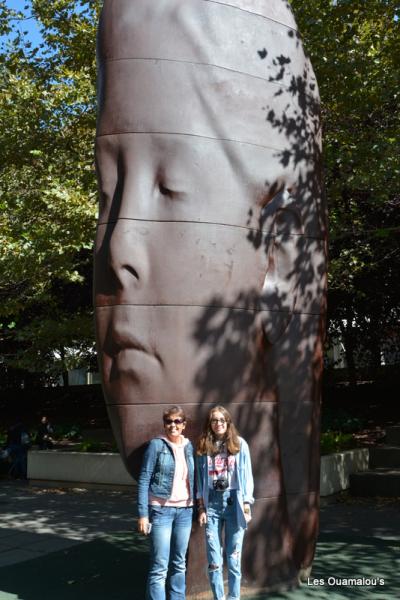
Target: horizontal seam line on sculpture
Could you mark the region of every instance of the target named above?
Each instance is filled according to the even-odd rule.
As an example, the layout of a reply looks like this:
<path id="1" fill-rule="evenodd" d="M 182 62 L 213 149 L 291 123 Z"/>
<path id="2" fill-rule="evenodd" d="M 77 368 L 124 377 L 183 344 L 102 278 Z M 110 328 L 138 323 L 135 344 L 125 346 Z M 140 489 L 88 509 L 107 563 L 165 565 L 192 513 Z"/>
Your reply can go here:
<path id="1" fill-rule="evenodd" d="M 226 6 L 233 9 L 239 10 L 248 14 L 257 16 L 269 21 L 270 21 L 283 26 L 293 31 L 297 32 L 298 30 L 287 24 L 276 20 L 266 15 L 252 11 L 224 2 L 219 2 L 216 0 L 203 0 L 203 1 L 212 3 L 217 4 L 221 6 Z"/>
<path id="2" fill-rule="evenodd" d="M 281 84 L 273 80 L 260 76 L 234 69 L 224 66 L 211 63 L 207 63 L 178 59 L 169 59 L 158 57 L 121 57 L 119 58 L 108 58 L 104 59 L 104 63 L 128 61 L 154 61 L 171 62 L 194 65 L 211 67 L 224 70 L 263 81 L 268 84 L 276 86 L 285 91 L 290 92 L 291 88 L 287 85 Z M 305 95 L 314 101 L 314 97 L 309 93 L 305 91 Z M 293 72 L 292 75 L 294 77 Z"/>
<path id="3" fill-rule="evenodd" d="M 256 404 L 275 403 L 278 401 L 276 400 L 269 400 L 261 401 L 257 401 L 245 402 L 246 403 L 240 402 L 229 402 L 229 406 L 236 405 L 241 406 L 244 404 L 252 406 Z M 132 404 L 126 403 L 127 405 L 138 406 L 149 406 L 150 404 L 147 402 L 139 402 Z M 186 403 L 181 401 L 181 404 L 184 404 L 186 406 L 193 406 L 197 407 L 199 403 L 195 402 L 188 402 Z M 165 406 L 165 403 L 155 402 L 150 405 L 152 406 Z M 208 401 L 201 404 L 215 406 L 215 402 Z M 107 405 L 118 405 L 121 403 L 107 403 Z"/>
<path id="4" fill-rule="evenodd" d="M 264 309 L 258 308 L 240 307 L 220 305 L 208 305 L 186 304 L 170 304 L 166 303 L 160 304 L 156 304 L 147 303 L 149 304 L 139 303 L 135 304 L 131 303 L 116 303 L 118 304 L 96 305 L 93 307 L 96 309 L 104 309 L 129 306 L 130 307 L 161 307 L 159 308 L 168 307 L 191 308 L 222 309 L 237 310 L 258 313 L 279 313 L 295 315 L 320 316 L 325 313 L 321 312 L 316 313 L 312 312 L 300 311 L 295 310 L 289 311 L 274 309 Z"/>
<path id="5" fill-rule="evenodd" d="M 311 494 L 319 493 L 319 491 L 316 487 L 315 489 L 309 491 L 303 492 L 282 492 L 281 494 L 277 494 L 269 496 L 263 496 L 255 498 L 256 501 L 269 500 L 273 498 L 278 498 L 290 496 L 308 496 Z M 139 406 L 137 405 L 133 405 L 132 403 L 132 406 Z M 115 405 L 110 405 L 113 406 Z"/>
<path id="6" fill-rule="evenodd" d="M 106 407 L 130 406 L 139 407 L 146 406 L 146 407 L 153 406 L 151 407 L 160 406 L 165 406 L 165 404 L 155 403 L 140 403 L 116 402 L 112 403 L 106 402 Z M 265 401 L 253 403 L 229 403 L 229 406 L 237 405 L 238 406 L 243 406 L 243 404 L 248 404 L 253 407 L 257 404 L 259 405 L 268 404 L 277 404 L 278 400 L 265 400 Z M 181 405 L 186 406 L 184 407 L 191 406 L 198 406 L 198 404 L 192 403 L 185 403 L 181 402 Z M 204 407 L 204 404 L 212 406 L 215 406 L 215 403 L 209 402 L 201 403 Z M 274 495 L 270 497 L 275 497 Z"/>
<path id="7" fill-rule="evenodd" d="M 304 492 L 286 492 L 285 495 L 288 496 L 299 496 L 297 495 L 307 496 L 311 494 L 315 494 L 318 493 L 318 495 L 320 490 L 317 486 L 316 488 L 314 488 Z"/>
<path id="8" fill-rule="evenodd" d="M 176 135 L 183 136 L 194 137 L 216 141 L 222 142 L 226 142 L 244 144 L 262 148 L 267 149 L 273 150 L 279 152 L 285 152 L 288 150 L 284 148 L 278 148 L 266 145 L 256 143 L 233 139 L 225 138 L 219 138 L 198 134 L 182 132 L 174 132 L 152 131 L 114 131 L 116 132 L 97 134 L 96 137 L 98 138 L 110 136 L 121 135 L 137 134 L 152 135 Z"/>
<path id="9" fill-rule="evenodd" d="M 176 224 L 180 223 L 184 224 L 213 225 L 235 228 L 245 229 L 247 231 L 252 231 L 264 234 L 272 238 L 280 238 L 289 236 L 319 241 L 325 241 L 325 238 L 322 237 L 306 235 L 302 233 L 275 234 L 263 229 L 259 229 L 246 226 L 226 223 L 202 221 L 184 220 L 173 220 L 151 219 L 144 219 L 132 217 L 119 217 L 114 220 L 102 221 L 97 223 L 97 227 L 115 224 L 119 221 L 133 221 L 143 223 L 170 223 Z"/>

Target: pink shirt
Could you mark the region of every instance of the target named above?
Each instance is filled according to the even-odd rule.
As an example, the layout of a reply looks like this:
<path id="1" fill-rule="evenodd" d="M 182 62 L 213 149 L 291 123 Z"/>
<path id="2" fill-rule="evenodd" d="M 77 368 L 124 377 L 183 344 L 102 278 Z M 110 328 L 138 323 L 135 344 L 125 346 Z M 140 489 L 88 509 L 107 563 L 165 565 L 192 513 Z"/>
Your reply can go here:
<path id="1" fill-rule="evenodd" d="M 178 444 L 173 443 L 165 437 L 163 437 L 174 453 L 175 463 L 175 470 L 171 494 L 169 499 L 160 498 L 150 495 L 149 500 L 151 505 L 162 506 L 166 506 L 183 507 L 192 506 L 194 502 L 190 498 L 190 491 L 187 465 L 184 448 L 189 443 L 188 439 L 183 437 L 182 442 Z"/>

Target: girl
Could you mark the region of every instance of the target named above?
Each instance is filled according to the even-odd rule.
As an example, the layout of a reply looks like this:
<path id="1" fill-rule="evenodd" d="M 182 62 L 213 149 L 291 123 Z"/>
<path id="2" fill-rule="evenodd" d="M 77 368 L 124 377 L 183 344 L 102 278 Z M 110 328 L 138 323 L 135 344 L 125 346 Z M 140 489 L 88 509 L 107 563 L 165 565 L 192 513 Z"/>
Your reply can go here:
<path id="1" fill-rule="evenodd" d="M 254 485 L 248 444 L 239 436 L 228 411 L 223 406 L 217 406 L 210 410 L 202 435 L 197 445 L 198 507 L 199 514 L 198 518 L 200 526 L 205 525 L 209 581 L 215 600 L 225 600 L 223 580 L 222 547 L 222 530 L 225 529 L 225 545 L 228 573 L 228 600 L 238 600 L 240 596 L 241 568 L 241 552 L 244 534 L 247 524 L 251 519 L 251 505 L 254 501 L 253 492 Z"/>

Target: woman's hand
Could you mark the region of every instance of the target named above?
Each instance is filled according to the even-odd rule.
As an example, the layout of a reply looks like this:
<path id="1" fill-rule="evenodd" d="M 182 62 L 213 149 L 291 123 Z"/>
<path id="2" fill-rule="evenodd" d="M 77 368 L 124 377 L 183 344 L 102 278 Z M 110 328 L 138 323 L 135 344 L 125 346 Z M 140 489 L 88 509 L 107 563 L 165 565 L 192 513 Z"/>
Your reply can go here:
<path id="1" fill-rule="evenodd" d="M 201 527 L 207 523 L 207 514 L 205 509 L 203 508 L 199 510 L 198 521 L 198 522 Z"/>
<path id="2" fill-rule="evenodd" d="M 148 530 L 149 525 L 149 521 L 148 517 L 140 517 L 138 520 L 138 532 L 144 535 L 148 535 L 149 531 Z"/>

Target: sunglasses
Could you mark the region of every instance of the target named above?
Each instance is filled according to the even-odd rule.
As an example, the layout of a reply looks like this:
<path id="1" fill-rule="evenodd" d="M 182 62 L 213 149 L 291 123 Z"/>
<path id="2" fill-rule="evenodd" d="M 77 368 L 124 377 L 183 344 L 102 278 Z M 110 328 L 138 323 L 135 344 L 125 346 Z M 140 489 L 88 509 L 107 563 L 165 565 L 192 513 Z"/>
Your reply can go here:
<path id="1" fill-rule="evenodd" d="M 164 419 L 164 424 L 167 425 L 176 424 L 174 425 L 179 425 L 183 423 L 184 423 L 184 419 L 180 418 L 174 419 L 173 419 L 168 418 Z"/>

